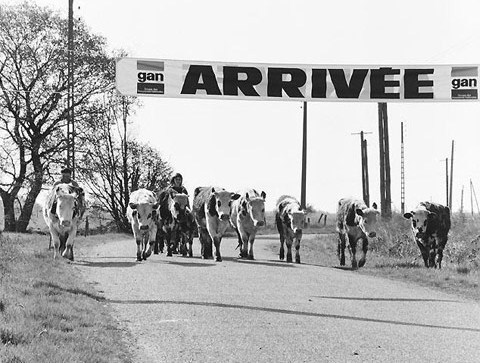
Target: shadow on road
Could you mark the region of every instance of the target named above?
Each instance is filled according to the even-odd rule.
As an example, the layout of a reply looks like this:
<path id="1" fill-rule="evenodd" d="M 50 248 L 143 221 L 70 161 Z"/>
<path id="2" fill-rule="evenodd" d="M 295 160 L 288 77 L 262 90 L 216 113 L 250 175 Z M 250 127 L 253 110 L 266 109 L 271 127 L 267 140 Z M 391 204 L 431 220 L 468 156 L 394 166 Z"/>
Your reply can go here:
<path id="1" fill-rule="evenodd" d="M 282 261 L 266 260 L 253 260 L 241 259 L 237 258 L 232 261 L 243 264 L 247 264 L 260 265 L 272 267 L 281 267 L 294 268 L 297 266 L 291 263 L 287 263 Z"/>
<path id="2" fill-rule="evenodd" d="M 474 328 L 436 325 L 387 320 L 367 318 L 333 314 L 328 314 L 309 312 L 270 308 L 219 303 L 187 301 L 157 300 L 124 300 L 106 299 L 107 302 L 115 304 L 126 304 L 165 305 L 179 305 L 200 306 L 218 308 L 238 309 L 243 310 L 258 311 L 281 314 L 312 317 L 336 319 L 386 324 L 404 326 L 409 326 L 434 329 L 439 329 L 461 331 L 466 331 L 480 333 L 480 328 Z"/>
<path id="3" fill-rule="evenodd" d="M 105 298 L 103 297 L 78 288 L 73 288 L 75 289 L 63 287 L 59 285 L 54 283 L 48 282 L 38 281 L 40 282 L 35 282 L 33 285 L 34 288 L 45 287 L 50 289 L 54 291 L 56 290 L 69 293 L 76 295 L 82 295 L 93 299 L 99 301 L 105 301 Z"/>
<path id="4" fill-rule="evenodd" d="M 312 296 L 313 298 L 328 299 L 344 300 L 359 301 L 378 301 L 383 302 L 387 301 L 394 302 L 444 302 L 461 303 L 461 301 L 456 300 L 440 299 L 436 299 L 402 298 L 382 298 L 360 297 L 351 297 L 329 296 Z"/>
<path id="5" fill-rule="evenodd" d="M 90 267 L 100 267 L 104 268 L 108 267 L 113 268 L 123 268 L 132 267 L 137 265 L 141 263 L 140 262 L 132 261 L 133 262 L 125 261 L 112 261 L 108 262 L 92 261 L 87 261 L 84 260 L 80 261 L 76 261 L 83 266 Z"/>

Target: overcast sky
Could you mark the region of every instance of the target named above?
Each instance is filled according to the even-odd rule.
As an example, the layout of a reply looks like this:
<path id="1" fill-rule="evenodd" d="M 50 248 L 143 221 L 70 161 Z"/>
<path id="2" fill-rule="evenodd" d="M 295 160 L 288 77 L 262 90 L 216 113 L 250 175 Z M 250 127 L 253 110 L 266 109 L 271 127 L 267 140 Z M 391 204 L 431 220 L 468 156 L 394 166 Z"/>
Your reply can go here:
<path id="1" fill-rule="evenodd" d="M 247 0 L 235 2 L 227 1 L 146 0 L 126 1 L 100 0 L 74 0 L 75 16 L 83 18 L 93 32 L 105 36 L 112 49 L 125 49 L 131 57 L 189 60 L 306 64 L 391 65 L 480 64 L 479 0 L 447 1 L 276 1 Z M 183 174 L 186 186 L 192 195 L 195 186 L 216 185 L 232 190 L 249 187 L 267 191 L 267 209 L 272 209 L 278 196 L 288 193 L 300 199 L 302 119 L 302 103 L 296 102 L 226 101 L 142 98 L 143 107 L 137 112 L 131 132 L 156 147 L 175 169 Z M 450 157 L 451 141 L 455 141 L 453 210 L 459 210 L 462 185 L 465 185 L 465 206 L 470 211 L 469 179 L 480 190 L 480 103 L 388 103 L 391 155 L 392 195 L 393 209 L 400 209 L 400 122 L 405 122 L 406 208 L 412 208 L 420 201 L 429 200 L 445 203 L 445 158 Z M 376 103 L 347 103 L 317 102 L 308 104 L 308 133 L 307 202 L 319 209 L 334 212 L 339 198 L 346 196 L 362 197 L 360 143 L 359 135 L 350 135 L 361 130 L 374 133 L 367 135 L 371 202 L 379 200 L 379 179 L 378 120 Z M 67 16 L 68 0 L 39 0 L 35 2 L 58 9 Z M 19 1 L 1 0 L 5 4 Z"/>

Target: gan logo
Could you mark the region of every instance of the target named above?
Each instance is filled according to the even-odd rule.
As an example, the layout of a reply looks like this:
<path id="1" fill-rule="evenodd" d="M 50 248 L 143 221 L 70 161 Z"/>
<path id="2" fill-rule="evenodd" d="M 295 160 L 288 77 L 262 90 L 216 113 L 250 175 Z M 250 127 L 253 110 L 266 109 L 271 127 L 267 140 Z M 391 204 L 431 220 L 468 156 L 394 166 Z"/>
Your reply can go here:
<path id="1" fill-rule="evenodd" d="M 478 90 L 477 86 L 478 78 L 478 67 L 452 67 L 451 74 L 451 99 L 478 99 Z"/>
<path id="2" fill-rule="evenodd" d="M 164 62 L 158 61 L 153 61 L 137 60 L 137 94 L 164 94 Z"/>

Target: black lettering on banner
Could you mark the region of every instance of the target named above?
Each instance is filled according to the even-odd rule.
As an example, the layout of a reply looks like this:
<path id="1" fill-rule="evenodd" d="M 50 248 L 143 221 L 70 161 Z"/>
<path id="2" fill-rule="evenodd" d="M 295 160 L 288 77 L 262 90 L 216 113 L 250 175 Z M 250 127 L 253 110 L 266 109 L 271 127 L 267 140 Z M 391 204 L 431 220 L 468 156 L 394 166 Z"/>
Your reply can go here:
<path id="1" fill-rule="evenodd" d="M 223 89 L 224 95 L 238 96 L 238 89 L 246 96 L 259 96 L 259 93 L 255 90 L 255 86 L 261 83 L 262 79 L 262 74 L 260 70 L 254 67 L 239 67 L 223 66 Z M 239 79 L 239 74 L 246 74 L 246 79 L 242 80 Z"/>
<path id="2" fill-rule="evenodd" d="M 336 94 L 338 98 L 358 98 L 362 90 L 364 82 L 368 72 L 368 69 L 354 69 L 350 78 L 350 82 L 348 84 L 346 78 L 344 69 L 329 69 L 329 74 L 335 89 Z"/>
<path id="3" fill-rule="evenodd" d="M 419 75 L 424 74 L 433 74 L 435 69 L 431 68 L 432 69 L 405 69 L 404 80 L 404 95 L 405 99 L 433 99 L 433 92 L 420 93 L 419 90 L 420 87 L 433 87 L 433 80 L 419 80 Z"/>
<path id="4" fill-rule="evenodd" d="M 326 98 L 326 76 L 327 74 L 326 69 L 312 69 L 312 86 L 311 97 L 314 98 Z"/>
<path id="5" fill-rule="evenodd" d="M 289 97 L 296 98 L 303 98 L 300 88 L 304 86 L 306 82 L 306 76 L 305 72 L 301 69 L 295 68 L 268 68 L 268 78 L 267 95 L 270 97 L 282 97 L 282 89 Z M 289 81 L 283 81 L 283 76 L 284 74 L 292 76 Z"/>
<path id="6" fill-rule="evenodd" d="M 184 83 L 182 87 L 181 94 L 195 94 L 199 90 L 205 90 L 208 95 L 221 95 L 221 92 L 219 88 L 215 74 L 211 65 L 190 65 L 189 69 L 185 77 Z M 203 82 L 201 83 L 200 78 Z"/>
<path id="7" fill-rule="evenodd" d="M 385 90 L 386 87 L 398 87 L 400 83 L 398 80 L 385 80 L 385 75 L 393 75 L 400 74 L 400 69 L 384 68 L 377 69 L 372 69 L 370 77 L 370 99 L 400 99 L 400 93 L 386 93 Z"/>

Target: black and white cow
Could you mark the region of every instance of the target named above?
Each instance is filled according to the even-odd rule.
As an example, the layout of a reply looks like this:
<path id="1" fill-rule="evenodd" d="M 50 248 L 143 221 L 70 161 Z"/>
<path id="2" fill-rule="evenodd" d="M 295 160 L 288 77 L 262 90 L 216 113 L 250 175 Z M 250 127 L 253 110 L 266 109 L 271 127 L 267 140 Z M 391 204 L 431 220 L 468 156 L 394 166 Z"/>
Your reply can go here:
<path id="1" fill-rule="evenodd" d="M 236 232 L 238 237 L 240 249 L 240 257 L 254 260 L 253 245 L 258 228 L 265 225 L 265 202 L 266 194 L 263 190 L 260 194 L 254 189 L 237 192 L 241 197 L 232 203 L 231 220 L 232 225 Z"/>
<path id="2" fill-rule="evenodd" d="M 137 261 L 146 260 L 151 255 L 152 249 L 152 245 L 154 244 L 157 230 L 157 212 L 158 204 L 154 193 L 146 189 L 140 189 L 131 193 L 130 200 L 126 213 L 127 217 L 131 224 L 132 229 L 137 246 Z"/>
<path id="3" fill-rule="evenodd" d="M 411 220 L 411 226 L 414 239 L 420 249 L 423 260 L 426 267 L 435 267 L 441 268 L 441 264 L 443 256 L 443 252 L 448 238 L 448 233 L 451 227 L 450 212 L 450 208 L 440 204 L 428 202 L 422 202 L 412 211 L 404 214 L 404 217 Z"/>
<path id="4" fill-rule="evenodd" d="M 203 258 L 207 259 L 213 257 L 212 245 L 212 241 L 215 246 L 216 252 L 216 261 L 222 261 L 220 250 L 220 244 L 223 236 L 230 223 L 231 203 L 241 196 L 238 194 L 229 192 L 222 188 L 214 187 L 197 187 L 194 192 L 193 212 L 198 229 L 198 233 L 201 246 L 201 253 Z"/>
<path id="5" fill-rule="evenodd" d="M 376 208 L 375 202 L 372 208 L 367 207 L 363 201 L 349 198 L 343 198 L 338 203 L 336 227 L 339 236 L 337 252 L 341 266 L 345 266 L 345 247 L 347 246 L 350 253 L 352 270 L 363 266 L 366 261 L 366 256 L 368 248 L 368 237 L 372 238 L 376 236 L 376 227 L 377 217 L 380 213 Z M 360 258 L 357 265 L 357 260 L 356 256 L 357 250 L 360 250 Z"/>
<path id="6" fill-rule="evenodd" d="M 70 184 L 60 183 L 53 187 L 50 191 L 43 206 L 43 213 L 44 219 L 49 229 L 54 248 L 54 259 L 60 254 L 64 257 L 70 260 L 74 261 L 74 255 L 73 248 L 78 226 L 81 222 L 85 211 L 85 203 L 84 192 L 82 188 Z"/>
<path id="7" fill-rule="evenodd" d="M 194 227 L 190 210 L 188 195 L 183 193 L 179 193 L 171 188 L 168 188 L 159 193 L 159 218 L 158 223 L 159 229 L 159 241 L 160 245 L 166 244 L 167 248 L 167 256 L 172 256 L 172 253 L 177 253 L 178 247 L 177 242 L 179 240 L 190 244 L 189 252 L 192 256 L 191 247 Z"/>
<path id="8" fill-rule="evenodd" d="M 296 253 L 295 262 L 300 264 L 300 244 L 302 236 L 302 230 L 305 216 L 305 212 L 301 208 L 300 204 L 294 197 L 284 195 L 277 200 L 275 218 L 277 227 L 280 237 L 280 260 L 284 260 L 284 243 L 286 243 L 287 249 L 287 262 L 292 262 L 292 252 L 291 250 L 293 242 L 295 241 L 295 245 Z"/>

